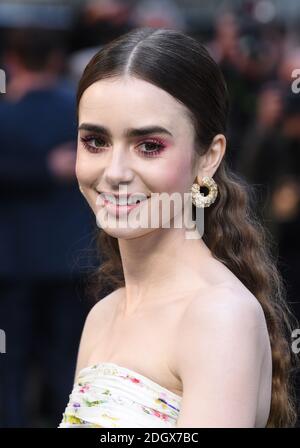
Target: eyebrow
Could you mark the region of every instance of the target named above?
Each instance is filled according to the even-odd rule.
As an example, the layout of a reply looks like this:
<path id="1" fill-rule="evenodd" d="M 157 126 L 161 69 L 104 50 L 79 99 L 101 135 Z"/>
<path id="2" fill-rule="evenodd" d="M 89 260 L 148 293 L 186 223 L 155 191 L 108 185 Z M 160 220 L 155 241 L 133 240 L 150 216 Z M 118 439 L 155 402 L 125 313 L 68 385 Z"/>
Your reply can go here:
<path id="1" fill-rule="evenodd" d="M 124 131 L 124 136 L 128 138 L 133 137 L 138 137 L 156 133 L 160 133 L 167 134 L 173 137 L 172 133 L 164 127 L 153 125 L 154 126 L 149 126 L 138 128 L 129 128 Z M 105 127 L 101 125 L 92 124 L 88 123 L 82 123 L 78 128 L 78 130 L 85 130 L 101 134 L 110 137 L 112 136 L 110 130 Z"/>

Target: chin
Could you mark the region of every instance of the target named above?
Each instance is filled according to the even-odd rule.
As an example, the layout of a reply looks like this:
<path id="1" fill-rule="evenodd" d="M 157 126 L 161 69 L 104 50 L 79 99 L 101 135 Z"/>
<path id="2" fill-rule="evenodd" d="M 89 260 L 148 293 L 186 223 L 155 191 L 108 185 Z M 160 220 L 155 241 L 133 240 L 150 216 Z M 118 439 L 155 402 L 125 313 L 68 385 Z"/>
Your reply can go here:
<path id="1" fill-rule="evenodd" d="M 156 230 L 158 229 L 146 228 L 140 228 L 136 229 L 126 228 L 114 228 L 110 227 L 102 228 L 104 227 L 97 225 L 101 227 L 104 232 L 111 236 L 115 238 L 127 240 L 138 238 L 142 237 Z"/>

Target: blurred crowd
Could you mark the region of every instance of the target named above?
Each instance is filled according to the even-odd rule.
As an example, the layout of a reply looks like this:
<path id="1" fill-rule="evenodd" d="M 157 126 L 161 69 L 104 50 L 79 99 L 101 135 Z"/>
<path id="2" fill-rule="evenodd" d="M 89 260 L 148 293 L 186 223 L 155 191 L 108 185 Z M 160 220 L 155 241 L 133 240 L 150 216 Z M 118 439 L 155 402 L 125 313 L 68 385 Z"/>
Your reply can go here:
<path id="1" fill-rule="evenodd" d="M 275 9 L 257 8 L 258 3 L 269 4 L 273 2 L 245 1 L 243 6 L 216 9 L 210 20 L 203 21 L 205 6 L 198 3 L 198 21 L 189 14 L 184 1 L 133 1 L 99 0 L 77 2 L 68 10 L 48 9 L 18 9 L 0 8 L 0 68 L 6 73 L 5 90 L 0 93 L 0 328 L 6 331 L 6 354 L 0 354 L 0 427 L 58 427 L 72 386 L 79 340 L 85 317 L 92 304 L 85 292 L 86 275 L 100 262 L 95 253 L 95 220 L 79 191 L 75 173 L 77 126 L 75 101 L 76 85 L 87 62 L 106 43 L 135 27 L 148 26 L 179 29 L 201 40 L 221 67 L 227 82 L 231 101 L 226 156 L 231 167 L 255 189 L 257 196 L 253 206 L 274 238 L 279 265 L 288 291 L 288 299 L 300 320 L 300 240 L 297 234 L 300 221 L 300 30 L 278 16 Z M 295 69 L 299 69 L 299 83 L 295 77 Z"/>

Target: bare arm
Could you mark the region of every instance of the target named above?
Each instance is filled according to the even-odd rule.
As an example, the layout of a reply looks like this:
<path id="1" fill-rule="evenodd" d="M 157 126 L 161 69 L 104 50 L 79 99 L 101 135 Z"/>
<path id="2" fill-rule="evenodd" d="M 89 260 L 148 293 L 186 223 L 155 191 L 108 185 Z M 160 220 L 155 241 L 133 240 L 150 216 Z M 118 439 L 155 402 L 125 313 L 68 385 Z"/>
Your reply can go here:
<path id="1" fill-rule="evenodd" d="M 256 299 L 249 296 L 241 297 L 232 289 L 222 287 L 206 298 L 199 297 L 190 304 L 184 316 L 179 330 L 176 363 L 178 372 L 183 384 L 183 395 L 180 414 L 177 423 L 177 427 L 255 427 L 261 367 L 265 343 L 265 324 L 263 311 Z"/>

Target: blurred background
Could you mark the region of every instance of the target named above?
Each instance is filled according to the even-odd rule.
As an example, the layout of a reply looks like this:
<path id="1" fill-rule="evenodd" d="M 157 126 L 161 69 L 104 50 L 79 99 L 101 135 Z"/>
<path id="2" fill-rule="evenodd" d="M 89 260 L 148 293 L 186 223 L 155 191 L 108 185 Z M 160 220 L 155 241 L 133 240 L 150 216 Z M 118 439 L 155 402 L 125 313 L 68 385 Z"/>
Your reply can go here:
<path id="1" fill-rule="evenodd" d="M 300 4 L 298 0 L 233 0 L 229 1 L 213 0 L 134 0 L 42 1 L 0 1 L 0 313 L 0 328 L 6 331 L 6 353 L 0 355 L 0 427 L 58 427 L 71 390 L 80 335 L 86 315 L 93 304 L 85 292 L 87 274 L 102 261 L 95 254 L 95 230 L 94 217 L 78 189 L 75 172 L 77 130 L 75 96 L 77 83 L 87 62 L 101 47 L 114 38 L 138 26 L 168 27 L 184 31 L 203 42 L 221 68 L 228 84 L 231 100 L 227 153 L 228 163 L 257 190 L 259 200 L 254 204 L 261 219 L 275 238 L 278 263 L 288 291 L 288 298 L 296 315 L 300 320 L 300 240 L 297 232 L 300 227 L 300 81 L 292 88 L 294 69 L 300 70 Z"/>

